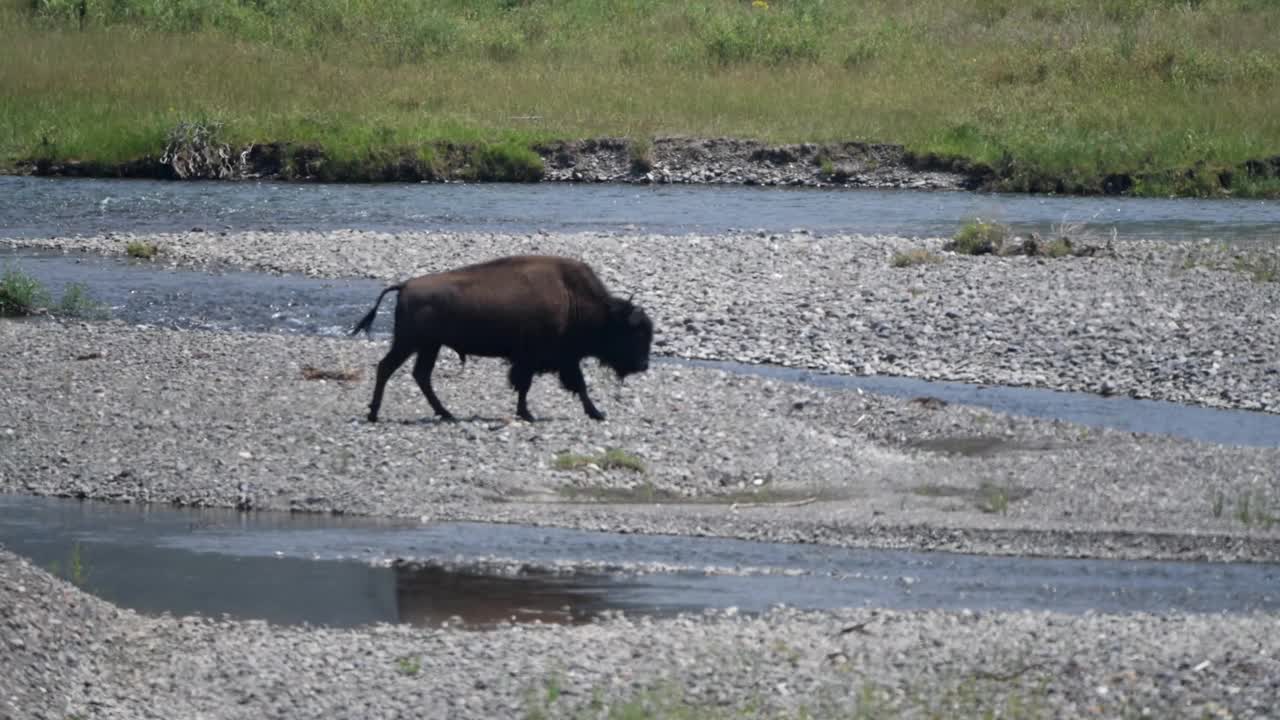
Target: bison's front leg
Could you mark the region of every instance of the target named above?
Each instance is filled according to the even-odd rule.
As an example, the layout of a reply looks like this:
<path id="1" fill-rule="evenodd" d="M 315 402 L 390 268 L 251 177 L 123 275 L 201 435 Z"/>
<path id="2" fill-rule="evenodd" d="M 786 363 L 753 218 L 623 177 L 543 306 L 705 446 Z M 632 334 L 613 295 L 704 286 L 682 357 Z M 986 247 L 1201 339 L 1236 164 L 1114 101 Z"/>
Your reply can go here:
<path id="1" fill-rule="evenodd" d="M 532 383 L 534 372 L 531 368 L 518 362 L 513 362 L 509 372 L 509 379 L 512 386 L 518 393 L 517 414 L 520 418 L 528 422 L 534 422 L 535 420 L 528 408 L 527 401 L 527 395 Z"/>
<path id="2" fill-rule="evenodd" d="M 559 372 L 560 382 L 565 389 L 578 395 L 581 401 L 585 413 L 593 420 L 605 420 L 605 414 L 596 407 L 588 395 L 585 379 L 577 362 L 564 365 Z"/>

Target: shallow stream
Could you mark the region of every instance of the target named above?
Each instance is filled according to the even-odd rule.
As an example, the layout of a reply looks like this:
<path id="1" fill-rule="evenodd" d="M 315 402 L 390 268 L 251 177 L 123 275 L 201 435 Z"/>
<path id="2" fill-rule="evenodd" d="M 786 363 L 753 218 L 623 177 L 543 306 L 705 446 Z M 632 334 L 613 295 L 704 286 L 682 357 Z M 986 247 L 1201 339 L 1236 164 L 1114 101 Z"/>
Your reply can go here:
<path id="1" fill-rule="evenodd" d="M 385 622 L 436 625 L 457 615 L 466 626 L 485 627 L 502 621 L 576 623 L 615 609 L 630 615 L 662 615 L 713 608 L 757 613 L 779 603 L 807 610 L 845 607 L 1051 610 L 1069 613 L 1177 610 L 1191 612 L 1280 610 L 1280 565 L 1046 559 L 866 550 L 721 539 L 607 533 L 496 524 L 442 523 L 436 524 L 323 515 L 143 507 L 96 502 L 0 495 L 0 543 L 109 601 L 147 613 L 196 614 L 337 626 Z M 593 570 L 570 573 L 559 566 L 569 560 Z"/>

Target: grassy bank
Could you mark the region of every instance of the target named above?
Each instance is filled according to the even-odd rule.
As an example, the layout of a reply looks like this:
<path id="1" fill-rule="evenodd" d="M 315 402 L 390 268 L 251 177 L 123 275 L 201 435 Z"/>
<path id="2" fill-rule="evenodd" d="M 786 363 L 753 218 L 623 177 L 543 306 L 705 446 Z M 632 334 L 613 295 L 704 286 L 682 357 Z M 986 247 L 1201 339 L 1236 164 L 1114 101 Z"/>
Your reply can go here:
<path id="1" fill-rule="evenodd" d="M 818 0 L 695 0 L 689 3 L 571 0 L 176 0 L 85 0 L 82 24 L 78 0 L 0 0 L 0 161 L 42 157 L 117 163 L 160 152 L 169 129 L 187 120 L 218 121 L 227 142 L 282 141 L 319 144 L 333 161 L 356 167 L 407 151 L 423 153 L 428 142 L 526 144 L 540 140 L 673 134 L 748 137 L 777 142 L 862 140 L 902 143 L 916 153 L 959 157 L 992 166 L 1006 189 L 1035 189 L 1054 179 L 1079 190 L 1097 189 L 1110 173 L 1135 177 L 1137 194 L 1214 194 L 1226 184 L 1237 195 L 1270 194 L 1280 188 L 1272 170 L 1244 163 L 1280 154 L 1280 3 L 1263 0 L 871 0 L 846 3 Z"/>

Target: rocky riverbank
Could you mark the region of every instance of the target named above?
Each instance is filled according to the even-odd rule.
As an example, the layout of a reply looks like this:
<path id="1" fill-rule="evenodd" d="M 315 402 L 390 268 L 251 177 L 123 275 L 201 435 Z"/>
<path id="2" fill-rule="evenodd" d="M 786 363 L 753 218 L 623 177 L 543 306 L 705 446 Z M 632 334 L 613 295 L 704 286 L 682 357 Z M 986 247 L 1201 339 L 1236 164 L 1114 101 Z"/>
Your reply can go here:
<path id="1" fill-rule="evenodd" d="M 575 627 L 514 625 L 484 633 L 381 625 L 353 630 L 286 627 L 198 618 L 146 617 L 110 605 L 0 549 L 0 614 L 5 652 L 0 653 L 0 719 L 274 718 L 535 717 L 992 717 L 1270 717 L 1280 685 L 1280 620 L 1273 615 L 1090 615 L 860 610 L 818 613 L 779 609 L 751 619 L 720 612 L 661 620 L 614 617 Z"/>
<path id="2" fill-rule="evenodd" d="M 1280 449 L 1230 447 L 1018 418 L 929 401 L 915 402 L 661 364 L 620 387 L 589 363 L 588 382 L 608 421 L 590 422 L 574 399 L 546 377 L 536 382 L 529 401 L 539 423 L 514 422 L 514 396 L 497 361 L 442 356 L 435 387 L 461 423 L 437 423 L 406 369 L 392 379 L 379 424 L 364 422 L 374 367 L 387 343 L 353 339 L 142 329 L 113 324 L 2 321 L 0 339 L 8 349 L 6 387 L 0 409 L 0 491 L 124 501 L 530 523 L 596 529 L 881 547 L 1063 556 L 1274 560 L 1280 556 Z"/>
<path id="3" fill-rule="evenodd" d="M 575 255 L 594 265 L 614 291 L 634 294 L 656 319 L 658 354 L 776 364 L 841 373 L 880 374 L 1113 394 L 1280 413 L 1280 287 L 1280 249 L 1233 250 L 1206 243 L 1175 244 L 1152 241 L 1117 241 L 1091 257 L 962 256 L 942 251 L 944 240 L 875 236 L 816 237 L 807 233 L 666 236 L 594 234 L 384 233 L 347 231 L 323 233 L 205 233 L 11 240 L 9 244 L 122 253 L 133 240 L 157 245 L 161 262 L 184 266 L 231 266 L 325 277 L 366 276 L 391 281 L 510 253 L 535 252 Z"/>
<path id="4" fill-rule="evenodd" d="M 640 144 L 625 138 L 601 138 L 540 144 L 511 160 L 486 168 L 483 146 L 439 142 L 420 148 L 389 148 L 360 162 L 335 163 L 319 145 L 292 143 L 257 143 L 241 148 L 194 140 L 179 132 L 184 141 L 166 147 L 163 152 L 116 165 L 44 159 L 20 165 L 19 172 L 50 176 L 238 180 L 445 182 L 481 180 L 653 184 L 718 184 L 855 188 L 972 189 L 994 181 L 992 169 L 957 160 L 915 156 L 897 144 L 841 143 L 804 143 L 773 145 L 759 141 L 733 138 L 660 137 Z"/>

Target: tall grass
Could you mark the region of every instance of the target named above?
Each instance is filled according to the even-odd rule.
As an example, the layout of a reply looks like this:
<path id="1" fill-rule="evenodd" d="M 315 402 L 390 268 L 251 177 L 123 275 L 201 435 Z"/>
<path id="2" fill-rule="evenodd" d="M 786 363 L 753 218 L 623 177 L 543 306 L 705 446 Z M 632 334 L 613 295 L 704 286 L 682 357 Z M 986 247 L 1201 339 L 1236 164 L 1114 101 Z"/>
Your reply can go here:
<path id="1" fill-rule="evenodd" d="M 1208 193 L 1223 169 L 1280 151 L 1280 3 L 1258 0 L 873 0 L 847 4 L 821 0 L 648 2 L 637 0 L 185 0 L 87 0 L 86 28 L 79 31 L 78 0 L 0 0 L 0 160 L 42 156 L 116 162 L 159 151 L 167 129 L 184 120 L 219 120 L 231 142 L 282 140 L 321 143 L 332 157 L 356 161 L 377 151 L 441 140 L 503 145 L 588 136 L 727 135 L 775 141 L 871 140 L 903 143 L 917 153 L 960 157 L 994 167 L 1012 188 L 1092 187 L 1105 175 L 1193 168 L 1193 173 L 1139 179 L 1137 192 Z M 1269 193 L 1275 182 L 1247 185 Z"/>

